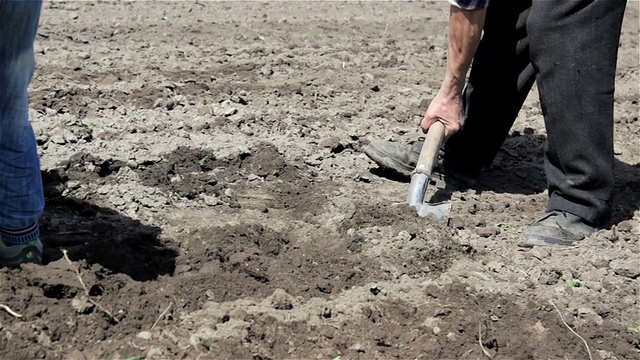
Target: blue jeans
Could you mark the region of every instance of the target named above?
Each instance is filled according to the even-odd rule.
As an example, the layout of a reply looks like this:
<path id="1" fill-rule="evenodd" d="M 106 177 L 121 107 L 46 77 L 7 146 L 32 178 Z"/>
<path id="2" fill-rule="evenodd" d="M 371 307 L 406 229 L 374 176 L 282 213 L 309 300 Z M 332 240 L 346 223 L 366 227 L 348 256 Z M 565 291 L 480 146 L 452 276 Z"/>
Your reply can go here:
<path id="1" fill-rule="evenodd" d="M 42 0 L 0 0 L 0 234 L 5 242 L 14 243 L 22 243 L 38 235 L 37 224 L 44 207 L 44 196 L 35 136 L 28 117 L 28 97 L 27 90 L 35 68 L 34 45 L 42 4 Z"/>

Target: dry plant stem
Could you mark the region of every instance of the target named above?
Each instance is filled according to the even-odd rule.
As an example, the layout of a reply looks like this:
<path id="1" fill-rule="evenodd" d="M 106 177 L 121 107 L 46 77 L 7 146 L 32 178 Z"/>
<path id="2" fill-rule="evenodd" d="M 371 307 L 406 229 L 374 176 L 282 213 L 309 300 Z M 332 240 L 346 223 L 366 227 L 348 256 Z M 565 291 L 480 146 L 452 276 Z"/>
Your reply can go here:
<path id="1" fill-rule="evenodd" d="M 2 304 L 0 304 L 0 308 L 1 308 L 7 312 L 11 315 L 17 318 L 21 318 L 22 316 L 22 315 L 12 310 L 9 306 Z"/>
<path id="2" fill-rule="evenodd" d="M 474 349 L 471 349 L 467 351 L 460 357 L 460 360 L 466 358 L 466 356 L 467 356 L 474 351 L 472 350 Z"/>
<path id="3" fill-rule="evenodd" d="M 151 327 L 150 330 L 153 330 L 155 327 L 159 322 L 165 316 L 172 306 L 174 302 L 170 302 L 166 309 L 161 313 Z"/>
<path id="4" fill-rule="evenodd" d="M 91 234 L 93 233 L 87 230 L 75 230 L 74 231 L 70 231 L 60 232 L 56 234 L 58 235 L 86 235 Z"/>
<path id="5" fill-rule="evenodd" d="M 558 313 L 564 325 L 575 335 L 579 338 L 581 339 L 584 344 L 588 354 L 590 360 L 594 360 L 593 359 L 589 346 L 585 339 L 573 330 L 567 323 L 564 318 L 564 317 L 559 309 L 552 300 L 549 300 L 549 302 L 555 309 Z"/>
<path id="6" fill-rule="evenodd" d="M 86 296 L 90 303 L 91 303 L 117 323 L 120 321 L 110 312 L 103 307 L 97 302 L 92 299 L 90 295 L 87 287 L 82 279 L 81 275 L 77 267 L 75 267 L 73 263 L 68 256 L 66 249 L 61 250 L 65 259 L 69 265 L 75 273 L 84 291 Z"/>
<path id="7" fill-rule="evenodd" d="M 383 321 L 385 325 L 389 326 L 388 325 L 388 323 L 386 319 L 384 314 L 380 308 L 376 305 L 375 308 L 379 313 L 380 315 L 381 321 Z"/>
<path id="8" fill-rule="evenodd" d="M 482 336 L 482 323 L 479 323 L 478 329 L 479 328 L 478 332 L 478 336 L 479 344 L 483 353 L 487 358 L 491 359 L 493 358 L 484 347 L 483 345 Z"/>

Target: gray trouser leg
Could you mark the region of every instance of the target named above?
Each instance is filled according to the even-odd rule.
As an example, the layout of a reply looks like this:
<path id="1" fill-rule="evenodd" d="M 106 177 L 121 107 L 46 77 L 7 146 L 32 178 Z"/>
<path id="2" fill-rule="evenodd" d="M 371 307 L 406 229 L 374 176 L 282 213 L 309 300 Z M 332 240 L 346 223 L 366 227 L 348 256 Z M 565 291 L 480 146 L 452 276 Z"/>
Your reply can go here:
<path id="1" fill-rule="evenodd" d="M 537 73 L 536 79 L 547 132 L 547 140 L 545 152 L 545 166 L 548 182 L 549 199 L 548 210 L 560 210 L 574 214 L 594 224 L 599 224 L 607 220 L 610 214 L 613 186 L 613 100 L 617 51 L 626 0 L 541 0 L 533 2 L 527 25 L 532 63 Z"/>

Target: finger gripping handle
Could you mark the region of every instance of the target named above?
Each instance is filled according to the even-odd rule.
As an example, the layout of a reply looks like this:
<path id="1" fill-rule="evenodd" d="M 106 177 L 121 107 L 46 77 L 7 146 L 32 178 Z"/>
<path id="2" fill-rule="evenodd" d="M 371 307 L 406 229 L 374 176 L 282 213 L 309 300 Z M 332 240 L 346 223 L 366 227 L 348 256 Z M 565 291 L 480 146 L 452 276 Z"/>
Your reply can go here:
<path id="1" fill-rule="evenodd" d="M 431 177 L 432 171 L 437 159 L 439 149 L 443 141 L 445 133 L 445 129 L 444 124 L 438 121 L 430 126 L 416 166 L 415 173 L 420 173 L 425 174 L 429 177 Z"/>

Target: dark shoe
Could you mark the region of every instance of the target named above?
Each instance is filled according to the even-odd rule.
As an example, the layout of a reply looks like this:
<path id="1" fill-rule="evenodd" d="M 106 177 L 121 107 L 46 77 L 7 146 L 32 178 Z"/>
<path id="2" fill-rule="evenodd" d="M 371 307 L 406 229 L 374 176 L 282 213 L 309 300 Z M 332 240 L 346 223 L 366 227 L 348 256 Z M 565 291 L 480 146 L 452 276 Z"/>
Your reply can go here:
<path id="1" fill-rule="evenodd" d="M 408 145 L 402 145 L 396 142 L 377 140 L 372 142 L 364 148 L 365 154 L 371 159 L 383 170 L 396 175 L 409 179 L 417 164 L 424 142 L 424 138 L 419 138 L 418 141 Z M 456 189 L 464 189 L 473 188 L 477 182 L 479 171 L 473 172 L 464 172 L 457 170 L 456 166 L 449 164 L 444 164 L 444 152 L 440 149 L 437 162 L 434 167 L 431 180 L 439 188 L 444 188 L 448 185 Z"/>
<path id="2" fill-rule="evenodd" d="M 565 212 L 559 211 L 554 211 L 547 214 L 523 231 L 521 238 L 518 244 L 521 247 L 529 247 L 551 245 L 557 245 L 572 246 L 575 242 L 583 240 L 588 235 L 598 230 L 597 227 L 587 223 L 581 218 L 575 215 Z"/>
<path id="3" fill-rule="evenodd" d="M 41 264 L 42 262 L 43 247 L 41 241 L 37 239 L 27 243 L 18 245 L 6 244 L 0 237 L 0 266 L 5 267 L 16 267 L 24 263 L 32 263 Z"/>
<path id="4" fill-rule="evenodd" d="M 415 168 L 420 155 L 421 150 L 424 143 L 424 138 L 417 141 L 409 145 L 403 145 L 395 142 L 378 140 L 372 142 L 364 148 L 365 154 L 377 164 L 381 169 L 403 177 L 410 177 L 412 172 Z"/>

